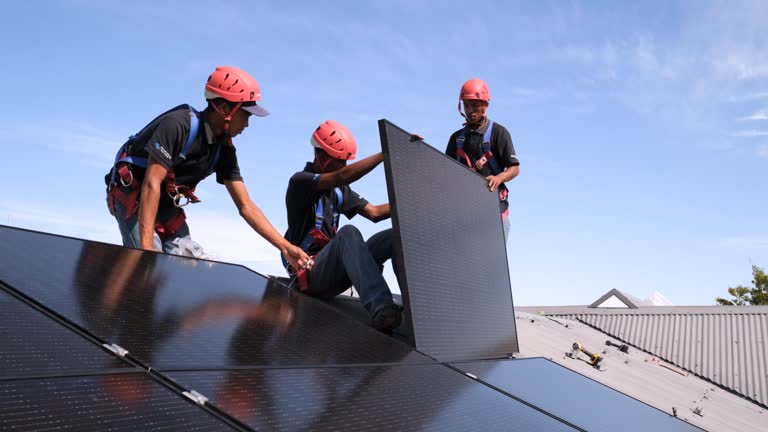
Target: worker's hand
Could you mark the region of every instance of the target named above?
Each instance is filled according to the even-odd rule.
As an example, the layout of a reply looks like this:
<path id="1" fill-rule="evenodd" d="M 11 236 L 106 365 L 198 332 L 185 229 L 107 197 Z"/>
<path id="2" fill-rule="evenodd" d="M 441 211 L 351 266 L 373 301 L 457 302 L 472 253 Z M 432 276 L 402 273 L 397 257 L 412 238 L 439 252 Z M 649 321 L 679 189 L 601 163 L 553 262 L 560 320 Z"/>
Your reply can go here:
<path id="1" fill-rule="evenodd" d="M 139 248 L 147 251 L 149 251 L 163 253 L 164 251 L 160 249 L 156 249 L 154 246 L 154 243 L 150 244 L 152 245 L 146 246 L 143 245 Z"/>
<path id="2" fill-rule="evenodd" d="M 485 178 L 488 180 L 488 185 L 489 191 L 494 192 L 503 182 L 500 177 L 501 176 L 489 176 Z"/>
<path id="3" fill-rule="evenodd" d="M 290 265 L 294 269 L 311 269 L 314 263 L 314 261 L 300 248 L 291 244 L 286 250 L 285 255 L 286 259 Z"/>
<path id="4" fill-rule="evenodd" d="M 424 141 L 425 138 L 419 134 L 416 133 L 412 133 L 410 136 L 410 142 L 420 141 Z"/>

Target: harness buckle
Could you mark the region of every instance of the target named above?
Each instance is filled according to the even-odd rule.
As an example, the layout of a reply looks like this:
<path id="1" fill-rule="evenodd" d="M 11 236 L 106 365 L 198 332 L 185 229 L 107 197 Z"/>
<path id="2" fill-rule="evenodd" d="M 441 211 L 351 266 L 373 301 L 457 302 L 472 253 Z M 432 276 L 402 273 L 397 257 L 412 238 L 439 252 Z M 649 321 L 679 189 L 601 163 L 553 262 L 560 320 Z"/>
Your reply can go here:
<path id="1" fill-rule="evenodd" d="M 123 177 L 122 175 L 117 176 L 120 178 L 120 182 L 123 186 L 127 188 L 131 186 L 133 183 L 134 178 L 131 170 L 129 169 L 127 170 L 126 170 L 129 176 L 130 180 L 126 181 Z"/>
<path id="2" fill-rule="evenodd" d="M 484 154 L 481 158 L 476 161 L 475 166 L 478 171 L 482 169 L 485 164 L 486 164 L 488 160 L 486 156 Z"/>
<path id="3" fill-rule="evenodd" d="M 172 200 L 175 207 L 180 208 L 184 207 L 190 203 L 190 197 L 180 192 L 178 187 L 174 185 L 173 189 L 173 193 L 170 191 L 168 191 L 168 195 Z M 182 199 L 186 200 L 182 203 Z"/>

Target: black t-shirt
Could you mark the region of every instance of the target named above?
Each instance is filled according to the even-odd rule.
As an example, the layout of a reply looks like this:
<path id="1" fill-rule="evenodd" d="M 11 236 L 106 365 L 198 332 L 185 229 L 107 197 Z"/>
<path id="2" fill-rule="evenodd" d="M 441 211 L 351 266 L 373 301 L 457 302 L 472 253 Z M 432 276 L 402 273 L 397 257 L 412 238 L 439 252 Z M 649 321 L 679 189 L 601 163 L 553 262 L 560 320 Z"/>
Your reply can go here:
<path id="1" fill-rule="evenodd" d="M 493 122 L 490 139 L 490 150 L 502 171 L 508 167 L 521 165 L 516 155 L 510 134 L 506 128 L 498 123 Z M 483 155 L 482 150 L 483 136 L 491 122 L 486 118 L 481 126 L 476 130 L 466 130 L 463 148 L 473 166 Z M 455 160 L 457 151 L 456 142 L 457 138 L 464 128 L 463 128 L 451 134 L 445 153 Z M 492 175 L 490 163 L 486 163 L 478 173 L 484 177 Z M 500 201 L 501 212 L 505 212 L 508 207 L 507 201 Z M 506 189 L 506 185 L 504 184 L 499 188 L 499 192 Z M 460 163 L 466 166 L 466 161 L 461 159 Z"/>
<path id="2" fill-rule="evenodd" d="M 315 206 L 321 197 L 323 201 L 323 214 L 324 218 L 321 231 L 331 239 L 335 234 L 333 227 L 333 212 L 332 205 L 335 200 L 336 191 L 332 190 L 321 193 L 315 189 L 315 184 L 319 175 L 315 171 L 312 163 L 308 162 L 304 170 L 296 173 L 291 177 L 286 194 L 286 206 L 288 222 L 288 227 L 285 237 L 290 243 L 299 246 L 309 232 L 315 225 Z M 369 202 L 361 197 L 348 186 L 339 186 L 344 201 L 336 211 L 350 219 L 360 212 Z M 319 251 L 311 248 L 306 252 L 312 256 Z"/>
<path id="3" fill-rule="evenodd" d="M 191 128 L 190 110 L 188 105 L 180 105 L 157 117 L 132 138 L 127 150 L 128 155 L 145 158 L 149 156 L 167 169 L 174 171 L 177 184 L 193 188 L 208 175 L 209 168 L 215 169 L 217 182 L 222 184 L 226 181 L 242 181 L 235 149 L 226 137 L 215 138 L 208 122 L 206 110 L 197 114 L 199 121 L 198 132 L 186 155 L 186 159 L 180 159 L 179 155 L 189 135 Z M 132 164 L 131 169 L 140 183 L 143 179 L 146 169 Z M 161 206 L 172 203 L 166 194 L 161 194 Z M 219 158 L 215 166 L 211 167 L 218 147 L 219 149 Z"/>

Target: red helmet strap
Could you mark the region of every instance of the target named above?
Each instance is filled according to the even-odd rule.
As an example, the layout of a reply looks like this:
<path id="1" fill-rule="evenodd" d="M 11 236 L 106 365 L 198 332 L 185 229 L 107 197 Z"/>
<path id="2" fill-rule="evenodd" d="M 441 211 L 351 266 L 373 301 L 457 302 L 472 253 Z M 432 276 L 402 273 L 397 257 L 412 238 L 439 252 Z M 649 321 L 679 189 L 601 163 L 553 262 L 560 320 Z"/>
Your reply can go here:
<path id="1" fill-rule="evenodd" d="M 239 110 L 242 105 L 242 102 L 238 102 L 230 111 L 229 114 L 225 114 L 217 104 L 211 102 L 212 107 L 213 106 L 214 110 L 218 112 L 223 118 L 225 122 L 224 129 L 225 134 L 229 136 L 229 130 L 230 122 L 234 114 Z"/>

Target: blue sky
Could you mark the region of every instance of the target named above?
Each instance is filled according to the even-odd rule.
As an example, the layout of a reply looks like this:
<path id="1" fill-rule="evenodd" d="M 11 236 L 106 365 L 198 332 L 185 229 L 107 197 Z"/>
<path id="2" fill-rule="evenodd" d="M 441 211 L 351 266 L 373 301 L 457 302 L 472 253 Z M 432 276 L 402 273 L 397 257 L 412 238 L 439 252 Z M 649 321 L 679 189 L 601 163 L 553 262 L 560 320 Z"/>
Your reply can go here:
<path id="1" fill-rule="evenodd" d="M 710 304 L 731 285 L 751 282 L 750 263 L 768 267 L 768 234 L 765 192 L 768 181 L 768 47 L 768 3 L 759 1 L 715 2 L 485 2 L 473 9 L 467 2 L 259 2 L 152 1 L 7 1 L 0 16 L 0 82 L 4 83 L 0 137 L 3 154 L 0 176 L 0 223 L 119 244 L 118 228 L 105 208 L 103 178 L 120 143 L 159 113 L 182 102 L 204 107 L 203 86 L 208 74 L 220 63 L 248 70 L 262 85 L 263 104 L 274 114 L 254 121 L 236 141 L 241 168 L 252 197 L 281 233 L 286 228 L 284 194 L 288 178 L 310 158 L 309 136 L 318 123 L 331 118 L 346 124 L 358 139 L 360 157 L 380 150 L 376 120 L 383 118 L 426 136 L 426 141 L 442 151 L 450 134 L 462 124 L 455 105 L 461 82 L 475 76 L 486 79 L 492 94 L 489 116 L 509 128 L 521 162 L 521 175 L 510 184 L 512 228 L 508 252 L 513 293 L 517 305 L 588 304 L 613 287 L 643 298 L 657 290 L 677 305 Z M 193 237 L 219 259 L 243 263 L 262 273 L 280 273 L 277 252 L 241 221 L 224 188 L 210 178 L 197 189 L 203 202 L 187 211 Z M 388 199 L 382 166 L 356 184 L 354 188 L 375 204 Z M 354 222 L 367 236 L 391 225 L 354 218 Z"/>

